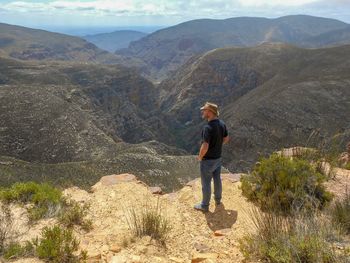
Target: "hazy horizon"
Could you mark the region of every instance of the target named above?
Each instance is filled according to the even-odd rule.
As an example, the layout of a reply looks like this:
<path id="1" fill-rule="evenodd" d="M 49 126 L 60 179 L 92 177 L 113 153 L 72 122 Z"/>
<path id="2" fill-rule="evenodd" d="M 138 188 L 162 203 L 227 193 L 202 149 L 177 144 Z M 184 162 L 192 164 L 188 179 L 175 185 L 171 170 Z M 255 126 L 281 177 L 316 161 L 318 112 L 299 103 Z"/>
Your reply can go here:
<path id="1" fill-rule="evenodd" d="M 137 30 L 149 33 L 160 28 L 175 25 L 190 20 L 205 18 L 214 19 L 223 19 L 241 16 L 275 18 L 288 15 L 296 15 L 300 14 L 337 19 L 350 24 L 350 0 L 334 0 L 330 1 L 322 0 L 235 0 L 228 1 L 218 0 L 186 0 L 173 1 L 155 0 L 144 1 L 138 0 L 121 1 L 101 0 L 41 0 L 37 1 L 27 0 L 3 0 L 0 9 L 0 22 L 17 25 L 59 32 L 69 33 L 70 29 L 75 29 L 78 35 L 86 34 L 86 28 L 95 33 L 110 32 L 114 30 L 139 28 Z"/>
<path id="2" fill-rule="evenodd" d="M 85 36 L 106 33 L 110 33 L 116 31 L 128 30 L 135 31 L 143 32 L 148 34 L 164 28 L 176 25 L 184 22 L 191 21 L 189 20 L 183 21 L 175 24 L 169 25 L 154 25 L 144 26 L 140 25 L 130 26 L 118 26 L 108 25 L 104 26 L 100 25 L 89 26 L 85 25 L 78 25 L 80 26 L 74 25 L 73 26 L 67 25 L 62 25 L 58 26 L 54 25 L 42 25 L 30 26 L 23 24 L 19 24 L 11 23 L 4 21 L 0 19 L 0 23 L 10 24 L 11 25 L 22 26 L 30 28 L 39 29 L 48 31 L 53 32 L 76 36 Z M 250 17 L 248 16 L 239 16 L 235 17 L 223 18 L 224 19 L 244 17 Z M 278 18 L 280 17 L 260 17 L 265 18 L 271 19 Z M 207 18 L 203 17 L 197 19 L 214 19 L 212 18 Z M 350 24 L 348 22 L 338 19 L 340 21 Z M 294 14 L 297 15 L 306 15 L 304 14 Z M 326 18 L 335 19 L 329 17 L 322 17 Z M 289 16 L 288 14 L 284 16 Z"/>

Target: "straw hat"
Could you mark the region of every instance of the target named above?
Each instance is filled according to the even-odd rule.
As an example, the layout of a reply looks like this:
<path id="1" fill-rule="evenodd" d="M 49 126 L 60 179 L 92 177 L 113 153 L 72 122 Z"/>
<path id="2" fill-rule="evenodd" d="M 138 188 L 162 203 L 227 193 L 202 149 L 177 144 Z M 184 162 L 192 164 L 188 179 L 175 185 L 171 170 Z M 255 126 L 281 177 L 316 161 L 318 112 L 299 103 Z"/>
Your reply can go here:
<path id="1" fill-rule="evenodd" d="M 215 103 L 206 102 L 200 109 L 201 111 L 207 109 L 214 113 L 217 116 L 219 116 L 218 105 L 214 104 Z"/>

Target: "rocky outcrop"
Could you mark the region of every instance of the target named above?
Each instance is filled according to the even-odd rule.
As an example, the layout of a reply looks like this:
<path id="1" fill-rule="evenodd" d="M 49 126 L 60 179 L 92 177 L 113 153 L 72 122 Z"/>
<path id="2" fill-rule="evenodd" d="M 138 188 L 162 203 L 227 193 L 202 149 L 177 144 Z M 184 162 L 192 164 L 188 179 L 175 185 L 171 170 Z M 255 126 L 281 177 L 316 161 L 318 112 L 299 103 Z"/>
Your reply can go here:
<path id="1" fill-rule="evenodd" d="M 254 230 L 254 224 L 251 218 L 251 210 L 254 206 L 242 196 L 239 179 L 242 174 L 222 174 L 223 186 L 223 195 L 222 204 L 218 206 L 211 204 L 208 213 L 203 213 L 193 209 L 193 205 L 201 201 L 201 184 L 199 178 L 195 179 L 178 191 L 161 195 L 153 195 L 148 186 L 131 174 L 115 174 L 103 177 L 100 181 L 92 187 L 92 191 L 88 192 L 77 187 L 72 187 L 65 190 L 64 194 L 67 198 L 72 199 L 81 204 L 90 204 L 87 219 L 92 220 L 93 227 L 91 231 L 85 232 L 77 228 L 73 231 L 80 241 L 80 248 L 88 251 L 88 262 L 152 263 L 156 262 L 163 263 L 173 262 L 178 263 L 203 262 L 210 263 L 235 263 L 242 262 L 243 258 L 238 246 L 240 238 Z M 161 212 L 169 221 L 171 229 L 164 246 L 147 236 L 140 238 L 133 238 L 128 221 L 128 215 L 133 211 L 137 212 L 146 208 L 151 209 L 156 206 L 161 207 Z M 12 210 L 15 215 L 15 222 L 19 235 L 19 241 L 30 240 L 39 235 L 41 229 L 46 226 L 55 224 L 56 219 L 48 219 L 40 220 L 36 225 L 28 225 L 26 209 L 13 205 Z M 342 169 L 337 169 L 335 177 L 327 182 L 326 186 L 338 198 L 342 198 L 350 185 L 350 174 Z M 22 259 L 16 262 L 42 262 L 37 259 Z"/>
<path id="2" fill-rule="evenodd" d="M 127 263 L 136 262 L 150 263 L 159 262 L 208 262 L 227 263 L 240 262 L 243 258 L 238 248 L 238 240 L 249 228 L 248 210 L 251 205 L 242 197 L 239 183 L 226 178 L 237 178 L 236 175 L 223 175 L 223 205 L 216 207 L 212 203 L 209 213 L 204 214 L 193 209 L 193 205 L 201 200 L 201 187 L 199 179 L 194 180 L 191 186 L 186 186 L 177 192 L 161 195 L 152 194 L 147 185 L 137 180 L 133 175 L 127 174 L 113 175 L 104 177 L 93 187 L 93 191 L 89 193 L 76 187 L 70 188 L 65 190 L 64 194 L 80 203 L 90 203 L 88 218 L 93 221 L 93 229 L 87 233 L 76 230 L 75 235 L 80 239 L 80 248 L 88 251 L 89 258 L 88 262 L 123 262 Z M 163 215 L 167 217 L 172 227 L 165 247 L 148 237 L 131 239 L 131 233 L 126 219 L 130 209 L 141 209 L 144 204 L 155 205 L 159 202 Z M 39 230 L 46 225 L 55 223 L 51 220 L 42 220 L 36 225 L 28 229 L 25 225 L 25 220 L 21 220 L 20 228 L 23 232 L 22 240 L 30 239 L 38 234 Z M 34 258 L 32 262 L 37 262 Z"/>

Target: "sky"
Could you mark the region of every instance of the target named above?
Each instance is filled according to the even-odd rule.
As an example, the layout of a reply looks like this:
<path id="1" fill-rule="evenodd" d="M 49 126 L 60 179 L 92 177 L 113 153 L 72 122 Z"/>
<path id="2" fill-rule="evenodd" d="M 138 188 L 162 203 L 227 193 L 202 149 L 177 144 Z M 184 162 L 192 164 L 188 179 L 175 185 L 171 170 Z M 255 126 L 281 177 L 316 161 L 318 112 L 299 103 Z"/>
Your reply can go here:
<path id="1" fill-rule="evenodd" d="M 147 1 L 137 0 L 41 0 L 37 1 L 27 0 L 0 0 L 0 22 L 38 28 L 63 27 L 123 27 L 146 26 L 168 26 L 194 19 L 203 18 L 226 19 L 224 18 L 243 16 L 253 16 L 273 18 L 286 15 L 299 14 L 303 14 L 333 18 L 341 20 L 350 24 L 350 0 L 225 0 L 151 0 Z"/>

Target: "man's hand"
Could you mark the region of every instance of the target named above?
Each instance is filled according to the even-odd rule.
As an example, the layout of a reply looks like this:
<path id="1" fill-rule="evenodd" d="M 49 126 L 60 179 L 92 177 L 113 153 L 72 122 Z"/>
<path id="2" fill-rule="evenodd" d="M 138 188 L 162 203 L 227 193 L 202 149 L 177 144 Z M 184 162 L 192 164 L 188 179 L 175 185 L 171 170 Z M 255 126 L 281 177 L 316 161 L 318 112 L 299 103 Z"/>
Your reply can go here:
<path id="1" fill-rule="evenodd" d="M 199 154 L 197 158 L 200 162 L 201 161 L 207 152 L 209 147 L 209 144 L 207 142 L 203 142 L 200 148 Z"/>
<path id="2" fill-rule="evenodd" d="M 227 136 L 223 138 L 223 144 L 227 144 L 228 143 L 230 139 L 229 136 Z"/>

